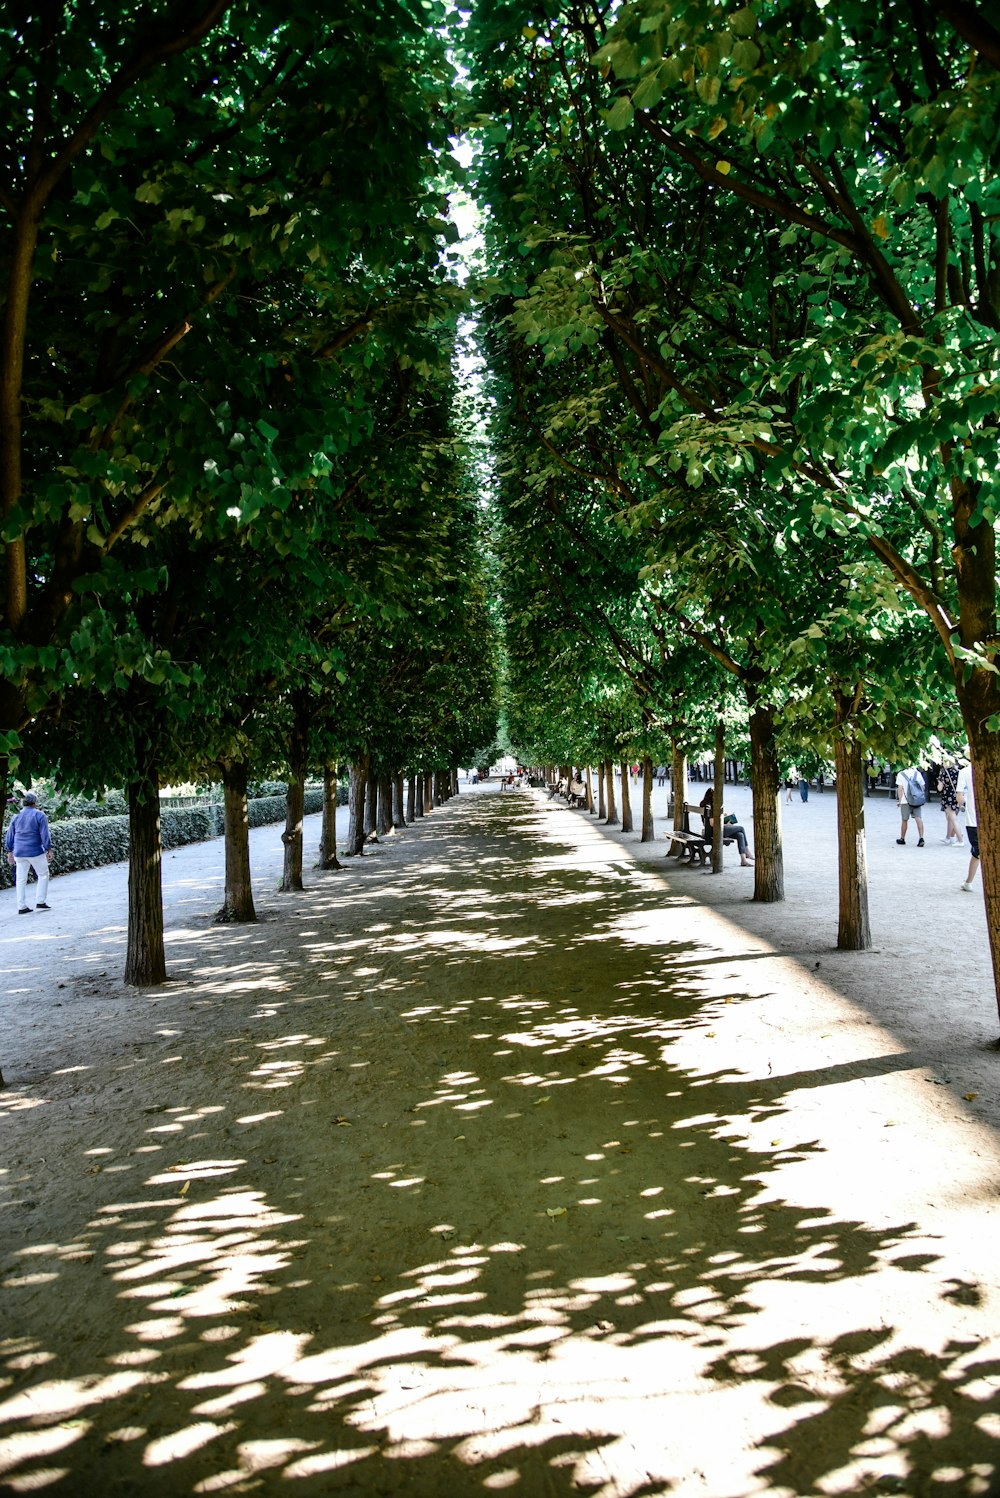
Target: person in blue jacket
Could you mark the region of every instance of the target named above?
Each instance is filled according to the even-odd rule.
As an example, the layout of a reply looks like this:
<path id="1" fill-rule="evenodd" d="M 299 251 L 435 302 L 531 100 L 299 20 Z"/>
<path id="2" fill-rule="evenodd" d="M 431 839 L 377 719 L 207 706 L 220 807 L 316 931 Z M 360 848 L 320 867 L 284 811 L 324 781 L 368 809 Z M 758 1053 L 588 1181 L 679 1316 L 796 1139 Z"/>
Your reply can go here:
<path id="1" fill-rule="evenodd" d="M 29 869 L 34 866 L 37 882 L 37 895 L 36 910 L 47 910 L 51 908 L 47 903 L 49 868 L 52 856 L 51 840 L 47 818 L 37 807 L 37 795 L 27 790 L 22 796 L 22 808 L 10 823 L 4 840 L 9 862 L 16 870 L 16 888 L 19 914 L 32 913 L 27 903 L 27 886 Z"/>

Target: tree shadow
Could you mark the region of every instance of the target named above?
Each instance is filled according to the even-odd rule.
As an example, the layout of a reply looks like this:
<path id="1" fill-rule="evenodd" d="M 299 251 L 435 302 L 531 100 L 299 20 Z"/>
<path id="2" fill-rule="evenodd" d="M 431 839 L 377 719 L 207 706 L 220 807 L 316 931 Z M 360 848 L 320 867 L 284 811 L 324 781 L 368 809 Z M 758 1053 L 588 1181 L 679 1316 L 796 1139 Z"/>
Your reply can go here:
<path id="1" fill-rule="evenodd" d="M 979 1288 L 952 1273 L 917 1222 L 877 1227 L 783 1192 L 784 1168 L 826 1154 L 816 1137 L 759 1144 L 793 1091 L 857 1079 L 859 1063 L 766 1079 L 692 1070 L 674 1058 L 674 1047 L 717 1006 L 698 974 L 714 953 L 658 933 L 663 886 L 610 851 L 589 855 L 511 797 L 483 797 L 427 819 L 406 861 L 383 855 L 317 887 L 276 929 L 178 928 L 171 940 L 172 991 L 104 996 L 107 1009 L 138 1008 L 105 1056 L 62 1054 L 45 1078 L 2 1099 L 11 1146 L 4 1178 L 5 1387 L 0 1394 L 0 1478 L 7 1491 L 74 1495 L 265 1493 L 611 1495 L 885 1492 L 960 1494 L 996 1491 L 999 1366 L 976 1335 L 941 1335 L 972 1324 Z M 890 1325 L 878 1314 L 885 1285 L 908 1275 L 927 1324 Z M 859 1065 L 871 1077 L 913 1062 L 875 1055 Z M 50 1152 L 70 1124 L 76 1144 L 61 1157 Z"/>

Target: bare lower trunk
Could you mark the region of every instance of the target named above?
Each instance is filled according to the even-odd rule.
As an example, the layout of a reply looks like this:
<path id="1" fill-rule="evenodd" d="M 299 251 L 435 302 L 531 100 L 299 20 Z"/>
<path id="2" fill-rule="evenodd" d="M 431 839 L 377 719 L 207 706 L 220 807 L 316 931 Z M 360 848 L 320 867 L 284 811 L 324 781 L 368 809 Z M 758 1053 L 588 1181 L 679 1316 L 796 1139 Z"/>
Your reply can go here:
<path id="1" fill-rule="evenodd" d="M 377 777 L 377 795 L 376 832 L 381 837 L 387 835 L 392 825 L 391 803 L 392 787 L 391 777 L 387 772 Z"/>
<path id="2" fill-rule="evenodd" d="M 280 892 L 297 892 L 303 890 L 304 809 L 305 781 L 304 774 L 288 780 L 286 795 L 286 823 L 282 838 L 284 849 L 283 875 L 279 888 Z"/>
<path id="3" fill-rule="evenodd" d="M 724 794 L 725 772 L 724 741 L 724 723 L 720 720 L 716 727 L 713 775 L 713 814 L 712 867 L 713 875 L 724 872 Z"/>
<path id="4" fill-rule="evenodd" d="M 406 823 L 412 824 L 416 815 L 416 786 L 415 777 L 411 776 L 407 778 L 406 789 L 405 819 Z"/>
<path id="5" fill-rule="evenodd" d="M 863 777 L 863 752 L 854 737 L 846 737 L 842 728 L 835 737 L 834 748 L 837 780 L 839 879 L 839 915 L 837 947 L 844 950 L 868 950 L 872 944 L 869 914 Z"/>
<path id="6" fill-rule="evenodd" d="M 321 832 L 317 867 L 321 869 L 338 870 L 342 867 L 337 856 L 336 835 L 336 819 L 338 783 L 336 769 L 327 768 L 324 772 L 324 787 Z"/>
<path id="7" fill-rule="evenodd" d="M 376 830 L 378 791 L 378 782 L 375 770 L 370 766 L 365 786 L 364 816 L 363 821 L 364 835 L 366 839 Z"/>
<path id="8" fill-rule="evenodd" d="M 604 821 L 606 814 L 606 797 L 605 766 L 603 762 L 599 762 L 596 772 L 598 785 L 598 818 Z"/>
<path id="9" fill-rule="evenodd" d="M 642 763 L 643 780 L 642 785 L 642 824 L 640 842 L 645 843 L 654 841 L 655 837 L 654 819 L 652 808 L 652 794 L 653 766 L 650 756 L 644 756 Z"/>
<path id="10" fill-rule="evenodd" d="M 779 771 L 775 737 L 773 709 L 755 704 L 752 692 L 748 691 L 753 808 L 755 872 L 754 902 L 771 903 L 784 901 L 784 882 Z"/>
<path id="11" fill-rule="evenodd" d="M 607 814 L 606 821 L 607 825 L 617 824 L 618 818 L 615 800 L 614 775 L 614 769 L 613 762 L 609 760 L 604 763 L 607 789 Z"/>
<path id="12" fill-rule="evenodd" d="M 364 848 L 364 817 L 365 797 L 368 775 L 369 756 L 365 752 L 349 768 L 349 821 L 346 853 L 351 856 L 361 856 Z"/>
<path id="13" fill-rule="evenodd" d="M 986 712 L 991 706 L 996 713 L 997 707 L 993 704 L 994 690 L 977 692 L 975 677 L 986 673 L 977 672 L 959 695 L 968 734 L 971 752 L 976 821 L 981 857 L 981 869 L 987 928 L 994 974 L 998 1011 L 1000 1011 L 1000 735 L 986 727 Z"/>
<path id="14" fill-rule="evenodd" d="M 589 814 L 593 815 L 595 811 L 595 805 L 592 782 L 591 769 L 588 764 L 585 773 L 586 803 L 586 809 Z"/>
<path id="15" fill-rule="evenodd" d="M 221 923 L 253 923 L 256 919 L 252 890 L 249 839 L 249 823 L 247 799 L 248 768 L 245 761 L 222 761 L 222 778 L 224 798 L 224 825 L 225 881 L 223 905 L 214 919 Z"/>
<path id="16" fill-rule="evenodd" d="M 392 823 L 396 829 L 401 830 L 405 827 L 406 821 L 404 806 L 404 778 L 401 772 L 393 776 L 392 791 Z"/>
<path id="17" fill-rule="evenodd" d="M 127 947 L 124 980 L 127 985 L 144 987 L 165 983 L 166 977 L 163 931 L 162 878 L 158 776 L 150 765 L 145 776 L 130 781 L 128 787 L 129 824 L 128 919 Z"/>
<path id="18" fill-rule="evenodd" d="M 673 831 L 683 831 L 684 823 L 686 792 L 687 762 L 685 753 L 679 746 L 676 740 L 672 740 L 671 767 L 671 781 L 673 804 Z M 673 845 L 675 854 L 679 858 L 683 857 L 685 846 L 682 841 Z"/>
<path id="19" fill-rule="evenodd" d="M 622 788 L 621 799 L 622 803 L 621 816 L 621 828 L 624 833 L 629 833 L 633 831 L 631 807 L 629 778 L 630 768 L 624 761 L 621 765 L 621 782 Z"/>

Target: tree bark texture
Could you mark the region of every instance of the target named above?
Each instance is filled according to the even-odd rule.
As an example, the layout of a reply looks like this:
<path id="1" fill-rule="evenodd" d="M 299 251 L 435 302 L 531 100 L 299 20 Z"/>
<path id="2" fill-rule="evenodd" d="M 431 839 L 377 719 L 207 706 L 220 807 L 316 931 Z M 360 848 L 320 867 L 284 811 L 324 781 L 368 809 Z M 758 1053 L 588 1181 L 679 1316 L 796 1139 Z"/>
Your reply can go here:
<path id="1" fill-rule="evenodd" d="M 221 923 L 250 923 L 256 920 L 252 890 L 249 839 L 249 823 L 247 799 L 248 767 L 246 761 L 226 759 L 221 763 L 224 801 L 224 829 L 225 877 L 223 905 L 214 919 Z"/>
<path id="2" fill-rule="evenodd" d="M 127 985 L 143 987 L 165 983 L 166 975 L 163 933 L 162 872 L 158 775 L 150 765 L 144 777 L 129 781 L 128 788 L 130 843 L 128 881 L 128 930 L 124 981 Z"/>
<path id="3" fill-rule="evenodd" d="M 416 809 L 416 777 L 410 775 L 407 780 L 406 797 L 405 822 L 412 824 L 417 814 Z"/>
<path id="4" fill-rule="evenodd" d="M 713 774 L 713 827 L 712 850 L 712 874 L 721 874 L 724 870 L 724 794 L 725 772 L 724 725 L 720 718 L 716 726 Z"/>
<path id="5" fill-rule="evenodd" d="M 606 795 L 605 764 L 601 761 L 597 767 L 596 773 L 598 786 L 598 810 L 597 812 L 599 820 L 605 820 L 606 816 Z"/>
<path id="6" fill-rule="evenodd" d="M 404 778 L 401 772 L 393 776 L 392 789 L 392 822 L 395 829 L 402 830 L 406 824 L 406 820 L 404 808 Z"/>
<path id="7" fill-rule="evenodd" d="M 377 776 L 377 797 L 376 832 L 381 837 L 387 835 L 392 825 L 391 799 L 392 793 L 392 785 L 391 776 L 387 773 Z"/>
<path id="8" fill-rule="evenodd" d="M 304 806 L 305 784 L 304 775 L 299 775 L 288 780 L 286 794 L 286 823 L 282 838 L 284 849 L 283 876 L 279 888 L 280 892 L 297 892 L 303 889 Z"/>
<path id="9" fill-rule="evenodd" d="M 342 867 L 337 856 L 336 831 L 336 820 L 338 781 L 336 769 L 327 767 L 324 771 L 324 788 L 320 843 L 317 868 L 338 870 Z"/>
<path id="10" fill-rule="evenodd" d="M 960 683 L 957 689 L 966 727 L 971 755 L 976 822 L 981 853 L 981 873 L 986 910 L 986 921 L 994 974 L 997 1008 L 1000 1015 L 1000 841 L 1000 736 L 989 728 L 989 715 L 1000 710 L 994 681 L 985 679 L 991 674 L 978 669 L 971 672 L 969 681 Z"/>
<path id="11" fill-rule="evenodd" d="M 671 786 L 673 805 L 673 830 L 678 831 L 683 830 L 684 822 L 684 808 L 686 796 L 687 762 L 686 755 L 676 740 L 672 740 L 671 751 Z M 673 843 L 674 854 L 679 860 L 684 854 L 684 843 Z"/>
<path id="12" fill-rule="evenodd" d="M 655 830 L 652 802 L 653 765 L 650 757 L 646 754 L 642 761 L 642 821 L 640 842 L 645 843 L 655 841 Z"/>
<path id="13" fill-rule="evenodd" d="M 606 825 L 618 825 L 618 816 L 615 797 L 614 772 L 614 766 L 612 761 L 605 761 L 605 771 L 607 787 L 607 810 Z"/>
<path id="14" fill-rule="evenodd" d="M 378 794 L 378 782 L 375 770 L 369 765 L 368 774 L 365 787 L 364 819 L 363 821 L 364 835 L 366 839 L 376 830 Z"/>
<path id="15" fill-rule="evenodd" d="M 773 709 L 757 703 L 748 691 L 754 836 L 754 902 L 773 903 L 785 900 L 779 770 Z"/>
<path id="16" fill-rule="evenodd" d="M 633 831 L 630 789 L 630 766 L 622 761 L 621 768 L 621 782 L 622 786 L 621 799 L 622 803 L 621 812 L 621 828 L 624 833 L 629 833 Z"/>
<path id="17" fill-rule="evenodd" d="M 834 748 L 837 783 L 838 856 L 839 888 L 838 948 L 844 950 L 869 950 L 872 944 L 869 910 L 863 772 L 864 756 L 860 744 L 841 729 L 835 737 Z"/>
<path id="18" fill-rule="evenodd" d="M 592 781 L 591 769 L 588 764 L 585 773 L 586 801 L 586 807 L 589 814 L 593 815 L 595 812 L 595 804 Z"/>
<path id="19" fill-rule="evenodd" d="M 349 822 L 347 844 L 347 853 L 352 856 L 359 856 L 363 854 L 364 846 L 364 813 L 368 775 L 369 756 L 366 751 L 349 768 Z"/>

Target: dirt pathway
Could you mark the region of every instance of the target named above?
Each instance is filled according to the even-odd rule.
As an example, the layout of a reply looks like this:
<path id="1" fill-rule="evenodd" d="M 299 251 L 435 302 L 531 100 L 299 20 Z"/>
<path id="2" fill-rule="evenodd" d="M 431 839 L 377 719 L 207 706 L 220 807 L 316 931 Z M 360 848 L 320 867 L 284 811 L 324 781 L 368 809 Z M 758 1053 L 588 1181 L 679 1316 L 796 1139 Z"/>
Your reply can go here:
<path id="1" fill-rule="evenodd" d="M 602 1495 L 1000 1494 L 1000 1275 L 996 1269 L 998 1097 L 974 901 L 944 883 L 953 849 L 904 865 L 879 848 L 893 879 L 877 928 L 891 938 L 900 899 L 947 899 L 968 925 L 969 962 L 919 988 L 913 947 L 842 959 L 816 924 L 809 877 L 796 874 L 796 900 L 781 912 L 744 906 L 746 872 L 666 871 L 662 843 L 642 849 L 537 794 L 464 795 L 340 875 L 314 875 L 306 897 L 270 895 L 280 847 L 272 829 L 256 836 L 254 858 L 262 924 L 243 930 L 210 925 L 219 848 L 183 850 L 167 864 L 170 985 L 138 994 L 121 989 L 121 869 L 59 880 L 51 926 L 0 901 L 7 1087 L 3 1111 L 0 1490 L 87 1498 L 203 1494 Z M 816 810 L 803 843 L 814 867 L 830 807 Z M 976 981 L 978 1004 L 943 1003 Z"/>

